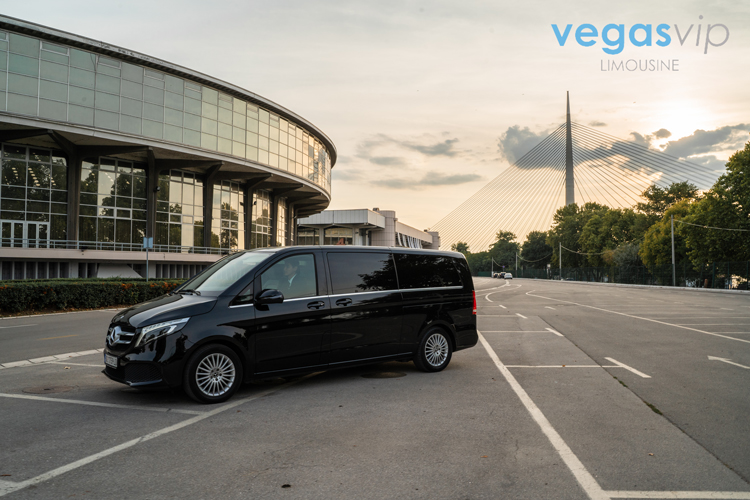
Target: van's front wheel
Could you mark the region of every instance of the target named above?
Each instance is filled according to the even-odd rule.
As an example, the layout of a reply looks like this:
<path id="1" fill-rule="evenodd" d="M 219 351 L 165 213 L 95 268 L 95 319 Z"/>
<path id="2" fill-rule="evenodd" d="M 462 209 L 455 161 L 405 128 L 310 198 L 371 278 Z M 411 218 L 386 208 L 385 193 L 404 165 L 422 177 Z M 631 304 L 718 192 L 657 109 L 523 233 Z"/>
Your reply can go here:
<path id="1" fill-rule="evenodd" d="M 417 368 L 426 372 L 435 372 L 443 370 L 449 364 L 452 353 L 451 342 L 444 330 L 437 328 L 431 328 L 423 337 L 420 343 L 414 362 Z"/>
<path id="2" fill-rule="evenodd" d="M 184 376 L 184 390 L 189 397 L 201 403 L 219 403 L 227 400 L 234 394 L 241 384 L 242 380 L 242 365 L 236 353 L 231 349 L 222 345 L 207 345 L 198 350 L 187 363 Z"/>

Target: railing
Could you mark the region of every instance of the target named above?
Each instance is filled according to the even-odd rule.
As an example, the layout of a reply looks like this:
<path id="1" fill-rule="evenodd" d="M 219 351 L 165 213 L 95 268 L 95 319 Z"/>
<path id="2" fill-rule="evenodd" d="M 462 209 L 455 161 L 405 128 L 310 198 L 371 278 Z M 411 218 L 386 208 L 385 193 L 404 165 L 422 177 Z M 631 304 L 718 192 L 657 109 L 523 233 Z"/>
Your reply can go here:
<path id="1" fill-rule="evenodd" d="M 676 267 L 675 279 L 677 287 L 683 287 L 749 290 L 748 285 L 750 281 L 750 261 L 739 261 L 737 262 L 716 262 L 696 268 L 689 264 L 685 263 Z M 672 286 L 673 282 L 672 265 L 656 266 L 650 268 L 643 266 L 562 268 L 562 279 L 572 281 L 578 281 L 668 286 Z M 550 279 L 560 280 L 560 268 L 550 268 L 548 269 L 519 269 L 513 273 L 514 277 L 525 278 Z"/>
<path id="2" fill-rule="evenodd" d="M 84 251 L 91 250 L 146 252 L 141 243 L 92 242 L 88 241 L 62 240 L 34 239 L 13 238 L 0 238 L 0 247 L 9 248 L 62 249 L 71 249 Z M 175 253 L 192 254 L 208 254 L 223 255 L 231 253 L 237 250 L 224 249 L 209 247 L 204 247 L 169 245 L 155 245 L 149 251 L 154 252 Z"/>

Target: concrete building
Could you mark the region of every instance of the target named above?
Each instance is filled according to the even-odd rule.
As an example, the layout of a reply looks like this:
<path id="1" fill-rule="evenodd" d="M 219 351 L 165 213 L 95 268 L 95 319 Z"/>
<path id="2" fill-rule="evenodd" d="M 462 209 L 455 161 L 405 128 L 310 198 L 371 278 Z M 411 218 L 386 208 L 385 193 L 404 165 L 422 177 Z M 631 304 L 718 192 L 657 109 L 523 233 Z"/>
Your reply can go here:
<path id="1" fill-rule="evenodd" d="M 395 211 L 375 209 L 371 210 L 365 209 L 343 210 L 326 210 L 318 214 L 298 219 L 298 234 L 297 245 L 334 245 L 389 246 L 430 249 L 440 249 L 440 238 L 437 232 L 422 231 L 399 221 Z"/>
<path id="2" fill-rule="evenodd" d="M 190 69 L 134 51 L 10 17 L 0 16 L 0 133 L 2 172 L 0 183 L 0 265 L 1 279 L 145 275 L 144 238 L 152 238 L 150 277 L 188 277 L 231 250 L 292 244 L 296 240 L 294 219 L 318 213 L 330 204 L 331 171 L 336 161 L 336 150 L 331 140 L 314 125 L 292 111 L 240 87 Z"/>

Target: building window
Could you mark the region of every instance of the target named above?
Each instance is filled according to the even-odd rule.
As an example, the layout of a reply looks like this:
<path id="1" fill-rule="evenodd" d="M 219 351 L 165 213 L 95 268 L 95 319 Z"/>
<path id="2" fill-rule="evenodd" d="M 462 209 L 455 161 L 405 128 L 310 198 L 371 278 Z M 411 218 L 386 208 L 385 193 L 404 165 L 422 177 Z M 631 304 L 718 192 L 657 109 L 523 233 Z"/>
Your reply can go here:
<path id="1" fill-rule="evenodd" d="M 81 175 L 80 218 L 79 240 L 88 242 L 132 244 L 142 243 L 146 230 L 146 175 L 145 166 L 126 161 L 109 158 L 99 158 L 98 164 L 83 162 Z"/>
<path id="2" fill-rule="evenodd" d="M 67 160 L 61 153 L 47 149 L 31 148 L 10 144 L 2 144 L 2 173 L 0 181 L 0 215 L 3 246 L 46 246 L 49 240 L 67 240 L 67 177 L 68 173 Z"/>
<path id="3" fill-rule="evenodd" d="M 279 198 L 276 209 L 277 211 L 277 227 L 276 246 L 286 246 L 287 228 L 287 205 L 286 198 Z"/>
<path id="4" fill-rule="evenodd" d="M 270 236 L 271 232 L 270 223 L 270 213 L 271 207 L 270 192 L 265 190 L 256 190 L 253 194 L 253 199 L 251 225 L 251 248 L 264 248 L 270 246 Z"/>
<path id="5" fill-rule="evenodd" d="M 319 238 L 320 230 L 313 228 L 299 228 L 297 234 L 297 245 L 319 245 Z"/>
<path id="6" fill-rule="evenodd" d="M 353 229 L 349 228 L 326 228 L 324 231 L 324 245 L 353 245 Z"/>
<path id="7" fill-rule="evenodd" d="M 164 245 L 187 247 L 204 247 L 203 182 L 192 173 L 188 172 L 173 171 L 166 175 L 159 175 L 159 189 L 157 198 L 156 234 L 155 245 Z"/>
<path id="8" fill-rule="evenodd" d="M 236 250 L 245 248 L 244 214 L 243 191 L 238 182 L 222 181 L 220 185 L 215 183 L 213 193 L 213 215 L 211 233 L 211 247 Z"/>

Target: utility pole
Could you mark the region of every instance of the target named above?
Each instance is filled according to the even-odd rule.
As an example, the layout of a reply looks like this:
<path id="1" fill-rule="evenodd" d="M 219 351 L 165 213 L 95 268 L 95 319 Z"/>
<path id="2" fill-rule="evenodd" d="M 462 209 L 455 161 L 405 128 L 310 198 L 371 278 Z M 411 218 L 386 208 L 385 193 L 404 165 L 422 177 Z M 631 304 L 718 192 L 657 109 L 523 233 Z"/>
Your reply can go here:
<path id="1" fill-rule="evenodd" d="M 559 252 L 558 256 L 560 273 L 560 280 L 562 281 L 563 277 L 562 279 L 562 251 L 561 240 L 559 243 Z"/>
<path id="2" fill-rule="evenodd" d="M 516 262 L 515 269 L 517 275 L 518 272 L 518 255 L 516 252 Z"/>
<path id="3" fill-rule="evenodd" d="M 673 286 L 676 286 L 676 270 L 675 257 L 674 234 L 674 217 L 675 216 L 671 215 L 671 240 L 672 260 L 673 282 Z"/>
<path id="4" fill-rule="evenodd" d="M 495 259 L 491 258 L 491 277 L 494 278 L 494 260 Z"/>

